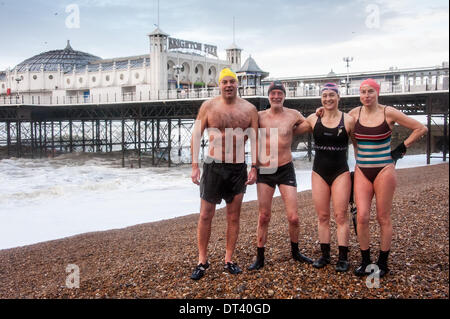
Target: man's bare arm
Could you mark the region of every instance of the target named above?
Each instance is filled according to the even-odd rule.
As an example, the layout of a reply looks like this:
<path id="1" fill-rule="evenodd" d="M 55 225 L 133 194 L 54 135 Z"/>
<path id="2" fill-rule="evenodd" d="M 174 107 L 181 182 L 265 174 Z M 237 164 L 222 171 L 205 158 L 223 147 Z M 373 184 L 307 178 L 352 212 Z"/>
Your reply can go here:
<path id="1" fill-rule="evenodd" d="M 249 174 L 248 175 L 248 179 L 246 183 L 246 185 L 250 185 L 255 183 L 256 182 L 257 172 L 256 167 L 258 164 L 258 151 L 259 153 L 258 146 L 258 135 L 259 121 L 259 117 L 257 109 L 252 105 L 251 118 L 251 127 L 252 135 L 250 139 L 251 145 L 251 149 L 252 167 Z"/>
<path id="2" fill-rule="evenodd" d="M 191 140 L 191 148 L 192 170 L 191 179 L 195 184 L 199 184 L 200 172 L 198 164 L 198 160 L 201 140 L 205 129 L 207 126 L 207 111 L 208 105 L 206 100 L 200 107 L 198 115 L 194 124 Z"/>
<path id="3" fill-rule="evenodd" d="M 296 127 L 294 131 L 294 135 L 299 135 L 307 133 L 312 132 L 312 128 L 309 119 L 311 116 L 311 115 L 306 119 L 301 115 L 303 119 L 302 123 Z"/>
<path id="4" fill-rule="evenodd" d="M 251 126 L 252 130 L 254 133 L 254 139 L 251 140 L 252 146 L 251 144 L 252 160 L 252 165 L 257 165 L 258 161 L 258 139 L 259 119 L 258 112 L 254 106 L 253 109 L 251 113 Z"/>

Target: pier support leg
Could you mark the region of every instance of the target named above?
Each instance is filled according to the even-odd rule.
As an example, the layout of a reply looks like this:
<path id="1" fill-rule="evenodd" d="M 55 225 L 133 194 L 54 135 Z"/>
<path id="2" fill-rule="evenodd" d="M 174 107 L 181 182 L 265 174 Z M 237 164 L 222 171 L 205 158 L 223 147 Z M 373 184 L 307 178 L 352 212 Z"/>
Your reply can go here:
<path id="1" fill-rule="evenodd" d="M 138 143 L 138 167 L 141 168 L 141 121 L 139 118 L 137 122 Z"/>
<path id="2" fill-rule="evenodd" d="M 168 167 L 171 167 L 171 148 L 172 144 L 171 133 L 172 124 L 171 119 L 168 119 L 168 146 L 167 144 L 168 150 Z"/>
<path id="3" fill-rule="evenodd" d="M 51 155 L 53 158 L 55 148 L 54 135 L 54 123 L 55 122 L 51 121 L 51 143 L 52 147 L 51 151 Z"/>
<path id="4" fill-rule="evenodd" d="M 309 162 L 311 162 L 312 158 L 312 137 L 311 133 L 308 133 L 308 147 L 307 151 L 308 157 Z"/>
<path id="5" fill-rule="evenodd" d="M 45 120 L 43 124 L 44 128 L 44 132 L 43 147 L 44 154 L 47 158 L 47 123 Z"/>
<path id="6" fill-rule="evenodd" d="M 431 153 L 431 141 L 432 129 L 431 122 L 432 106 L 432 102 L 431 97 L 428 97 L 427 102 L 427 126 L 428 130 L 427 139 L 427 156 L 426 154 L 427 160 L 427 165 L 431 164 L 430 163 Z"/>
<path id="7" fill-rule="evenodd" d="M 11 131 L 10 133 L 11 127 L 9 120 L 6 124 L 7 134 L 7 153 L 8 157 L 10 156 L 11 140 Z"/>
<path id="8" fill-rule="evenodd" d="M 152 119 L 152 137 L 151 141 L 152 153 L 152 166 L 156 165 L 155 164 L 155 142 L 154 125 L 154 119 Z"/>
<path id="9" fill-rule="evenodd" d="M 30 142 L 31 150 L 31 158 L 34 159 L 34 148 L 35 144 L 34 131 L 34 122 L 32 121 L 30 121 L 30 128 L 31 138 Z"/>
<path id="10" fill-rule="evenodd" d="M 85 122 L 83 119 L 81 124 L 82 128 L 82 149 L 83 153 L 86 152 L 85 137 Z"/>
<path id="11" fill-rule="evenodd" d="M 18 120 L 16 125 L 17 125 L 16 131 L 17 149 L 17 157 L 20 158 L 21 156 L 21 122 L 22 121 Z"/>
<path id="12" fill-rule="evenodd" d="M 122 138 L 121 142 L 122 152 L 122 167 L 125 167 L 125 121 L 126 120 L 122 119 Z"/>
<path id="13" fill-rule="evenodd" d="M 69 150 L 71 154 L 73 151 L 73 124 L 72 120 L 69 120 Z"/>
<path id="14" fill-rule="evenodd" d="M 447 158 L 448 146 L 448 123 L 447 125 L 448 117 L 448 113 L 444 113 L 444 134 L 443 139 L 444 137 L 443 146 L 443 161 L 445 162 Z"/>

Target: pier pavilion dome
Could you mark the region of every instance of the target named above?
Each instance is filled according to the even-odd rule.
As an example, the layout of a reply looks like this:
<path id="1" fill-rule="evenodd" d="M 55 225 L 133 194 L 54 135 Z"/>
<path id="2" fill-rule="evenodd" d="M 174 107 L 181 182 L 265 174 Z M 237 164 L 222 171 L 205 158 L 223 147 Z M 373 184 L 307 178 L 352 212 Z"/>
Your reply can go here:
<path id="1" fill-rule="evenodd" d="M 66 72 L 70 71 L 75 67 L 79 69 L 84 67 L 91 62 L 97 60 L 101 60 L 101 58 L 84 52 L 74 50 L 70 45 L 70 41 L 67 41 L 67 46 L 62 50 L 53 50 L 41 53 L 30 58 L 18 64 L 13 70 L 18 72 L 33 71 L 40 71 L 43 66 L 43 71 L 57 71 L 60 64 L 60 71 Z"/>

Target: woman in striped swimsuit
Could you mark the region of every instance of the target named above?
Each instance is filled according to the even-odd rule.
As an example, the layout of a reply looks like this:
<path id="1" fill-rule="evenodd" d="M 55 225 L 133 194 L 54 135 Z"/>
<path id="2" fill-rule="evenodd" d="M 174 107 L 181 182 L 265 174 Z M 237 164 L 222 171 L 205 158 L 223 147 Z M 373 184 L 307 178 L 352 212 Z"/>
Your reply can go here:
<path id="1" fill-rule="evenodd" d="M 374 80 L 369 79 L 362 82 L 360 88 L 360 100 L 363 105 L 348 112 L 356 120 L 354 135 L 357 142 L 355 175 L 354 180 L 354 192 L 357 209 L 357 231 L 362 257 L 361 265 L 354 272 L 360 277 L 371 273 L 365 268 L 371 263 L 370 256 L 370 249 L 369 224 L 371 202 L 375 194 L 377 220 L 380 226 L 381 234 L 380 252 L 377 264 L 380 277 L 384 276 L 389 270 L 387 265 L 388 255 L 391 247 L 392 231 L 391 212 L 393 197 L 396 185 L 395 161 L 404 155 L 408 147 L 427 132 L 426 127 L 393 107 L 378 104 L 378 99 L 380 87 Z M 390 146 L 392 129 L 396 123 L 413 131 L 392 153 Z"/>

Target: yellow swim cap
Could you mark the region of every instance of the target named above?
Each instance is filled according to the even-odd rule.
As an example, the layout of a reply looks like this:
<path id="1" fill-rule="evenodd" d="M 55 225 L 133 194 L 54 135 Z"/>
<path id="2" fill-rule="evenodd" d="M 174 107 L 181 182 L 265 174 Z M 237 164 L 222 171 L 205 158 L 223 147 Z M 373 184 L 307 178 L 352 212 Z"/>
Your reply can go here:
<path id="1" fill-rule="evenodd" d="M 236 74 L 228 68 L 224 68 L 220 73 L 219 78 L 219 84 L 220 84 L 222 80 L 225 76 L 229 76 L 233 77 L 237 82 L 238 80 Z"/>

